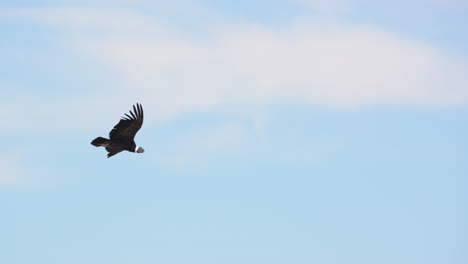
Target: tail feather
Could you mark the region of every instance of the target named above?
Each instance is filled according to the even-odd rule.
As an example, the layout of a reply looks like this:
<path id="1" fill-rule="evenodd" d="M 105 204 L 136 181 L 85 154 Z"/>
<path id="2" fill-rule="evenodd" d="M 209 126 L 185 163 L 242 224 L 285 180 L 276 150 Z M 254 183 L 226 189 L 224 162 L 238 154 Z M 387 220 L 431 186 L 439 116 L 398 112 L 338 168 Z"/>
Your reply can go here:
<path id="1" fill-rule="evenodd" d="M 91 142 L 92 145 L 97 147 L 102 146 L 106 147 L 109 144 L 110 140 L 105 138 L 99 137 L 98 137 Z"/>

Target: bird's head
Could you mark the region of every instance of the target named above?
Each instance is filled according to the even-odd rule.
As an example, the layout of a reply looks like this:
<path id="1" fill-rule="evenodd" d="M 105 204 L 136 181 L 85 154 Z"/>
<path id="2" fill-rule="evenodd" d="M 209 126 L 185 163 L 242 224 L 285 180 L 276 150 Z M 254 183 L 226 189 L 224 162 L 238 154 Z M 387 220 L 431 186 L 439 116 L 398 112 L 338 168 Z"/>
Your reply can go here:
<path id="1" fill-rule="evenodd" d="M 135 152 L 138 153 L 144 153 L 144 149 L 141 147 L 137 146 L 135 149 Z"/>

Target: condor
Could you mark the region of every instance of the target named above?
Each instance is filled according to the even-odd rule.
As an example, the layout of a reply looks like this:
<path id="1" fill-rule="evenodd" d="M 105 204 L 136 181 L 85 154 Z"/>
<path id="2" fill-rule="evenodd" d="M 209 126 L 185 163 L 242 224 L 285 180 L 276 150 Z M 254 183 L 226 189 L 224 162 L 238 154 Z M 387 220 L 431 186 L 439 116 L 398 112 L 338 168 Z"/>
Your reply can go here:
<path id="1" fill-rule="evenodd" d="M 143 109 L 141 105 L 137 103 L 137 104 L 133 106 L 133 113 L 131 110 L 129 115 L 125 113 L 125 117 L 122 117 L 118 124 L 110 131 L 109 136 L 110 140 L 102 137 L 98 137 L 91 142 L 92 145 L 98 147 L 103 146 L 108 152 L 108 158 L 119 153 L 124 150 L 137 153 L 143 153 L 144 149 L 141 147 L 135 145 L 134 138 L 136 134 L 142 126 L 143 122 Z"/>

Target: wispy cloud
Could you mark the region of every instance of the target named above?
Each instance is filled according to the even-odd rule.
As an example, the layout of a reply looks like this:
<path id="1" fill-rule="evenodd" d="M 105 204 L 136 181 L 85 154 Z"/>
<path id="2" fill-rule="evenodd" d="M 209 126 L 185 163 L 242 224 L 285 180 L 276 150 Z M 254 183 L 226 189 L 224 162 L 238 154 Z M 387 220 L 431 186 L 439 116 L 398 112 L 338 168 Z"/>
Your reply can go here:
<path id="1" fill-rule="evenodd" d="M 375 104 L 403 104 L 427 106 L 461 104 L 468 100 L 468 84 L 465 77 L 468 72 L 468 66 L 464 61 L 445 53 L 437 47 L 371 26 L 351 25 L 322 23 L 318 21 L 300 21 L 280 30 L 263 26 L 247 24 L 235 26 L 229 25 L 214 27 L 210 37 L 203 41 L 193 41 L 157 35 L 129 37 L 123 35 L 106 38 L 81 37 L 82 51 L 109 65 L 126 76 L 128 83 L 150 97 L 157 96 L 164 102 L 170 102 L 170 106 L 161 105 L 167 113 L 237 101 L 258 102 L 273 102 L 287 100 L 341 107 Z"/>
<path id="2" fill-rule="evenodd" d="M 381 4 L 374 1 L 350 0 L 329 0 L 331 1 L 323 0 L 290 0 L 307 7 L 308 7 L 318 11 L 338 12 L 342 12 L 344 11 L 349 12 L 358 6 L 362 5 L 366 5 Z M 391 2 L 385 3 L 386 6 L 390 6 L 394 8 L 408 7 L 408 3 L 412 6 L 424 6 L 441 7 L 454 8 L 459 7 L 466 6 L 466 1 L 462 0 L 416 0 L 409 3 L 406 1 L 396 0 Z"/>
<path id="3" fill-rule="evenodd" d="M 60 28 L 69 33 L 85 33 L 83 34 L 102 33 L 104 29 L 110 33 L 124 33 L 129 34 L 132 32 L 139 34 L 148 33 L 148 31 L 157 30 L 156 26 L 152 22 L 152 18 L 142 14 L 123 9 L 114 9 L 110 11 L 99 10 L 91 8 L 71 7 L 45 7 L 43 8 L 6 8 L 0 9 L 0 14 L 3 19 L 30 20 L 47 25 Z M 93 31 L 93 29 L 98 29 L 98 32 Z"/>
<path id="4" fill-rule="evenodd" d="M 26 174 L 23 168 L 20 163 L 20 159 L 18 155 L 11 155 L 10 153 L 6 154 L 4 153 L 0 153 L 0 186 L 15 186 L 27 184 L 28 180 L 26 178 Z"/>
<path id="5" fill-rule="evenodd" d="M 330 1 L 324 0 L 294 0 L 295 3 L 302 5 L 305 7 L 310 8 L 315 11 L 321 13 L 337 13 L 350 12 L 352 7 L 352 5 L 351 1 L 347 0 L 328 0 Z"/>
<path id="6" fill-rule="evenodd" d="M 182 112 L 238 103 L 261 104 L 292 102 L 330 107 L 359 107 L 379 104 L 430 107 L 442 107 L 456 105 L 466 105 L 468 101 L 468 64 L 462 59 L 433 45 L 391 32 L 374 26 L 325 22 L 319 20 L 297 19 L 280 28 L 246 23 L 234 24 L 227 22 L 204 29 L 204 38 L 193 38 L 192 34 L 174 26 L 160 23 L 153 18 L 135 11 L 76 8 L 8 9 L 10 19 L 30 19 L 60 29 L 67 49 L 97 62 L 106 65 L 116 73 L 122 82 L 120 89 L 103 89 L 94 94 L 82 94 L 81 100 L 75 97 L 63 98 L 50 100 L 45 103 L 72 110 L 56 115 L 62 126 L 72 126 L 64 120 L 87 115 L 77 110 L 90 98 L 91 106 L 104 102 L 112 91 L 113 100 L 124 101 L 137 96 L 147 102 L 145 110 L 155 119 L 169 118 Z M 36 115 L 41 116 L 52 109 L 37 107 Z M 34 107 L 34 96 L 29 103 Z M 115 74 L 107 78 L 116 79 Z"/>
<path id="7" fill-rule="evenodd" d="M 221 155 L 229 155 L 234 154 L 238 151 L 245 148 L 248 141 L 248 134 L 245 124 L 236 122 L 231 122 L 214 126 L 194 129 L 175 139 L 175 143 L 170 152 L 164 153 L 164 155 L 155 158 L 160 163 L 179 169 L 194 168 L 211 164 L 213 160 Z"/>

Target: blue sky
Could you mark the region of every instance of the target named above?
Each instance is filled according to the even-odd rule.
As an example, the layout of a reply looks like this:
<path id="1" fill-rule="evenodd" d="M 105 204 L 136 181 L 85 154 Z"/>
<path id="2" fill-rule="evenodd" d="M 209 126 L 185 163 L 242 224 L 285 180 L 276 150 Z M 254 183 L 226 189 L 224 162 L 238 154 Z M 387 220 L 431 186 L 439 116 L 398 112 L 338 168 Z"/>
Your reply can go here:
<path id="1" fill-rule="evenodd" d="M 94 1 L 3 1 L 0 7 L 0 111 L 2 146 L 0 155 L 0 262 L 8 264 L 45 263 L 353 263 L 467 264 L 468 140 L 468 62 L 467 2 L 463 1 L 416 0 L 409 4 L 404 1 L 301 0 L 247 1 L 146 1 Z M 97 136 L 105 136 L 136 101 L 143 104 L 146 120 L 135 141 L 146 150 L 144 154 L 121 153 L 107 160 L 105 150 L 88 144 Z"/>

